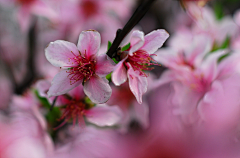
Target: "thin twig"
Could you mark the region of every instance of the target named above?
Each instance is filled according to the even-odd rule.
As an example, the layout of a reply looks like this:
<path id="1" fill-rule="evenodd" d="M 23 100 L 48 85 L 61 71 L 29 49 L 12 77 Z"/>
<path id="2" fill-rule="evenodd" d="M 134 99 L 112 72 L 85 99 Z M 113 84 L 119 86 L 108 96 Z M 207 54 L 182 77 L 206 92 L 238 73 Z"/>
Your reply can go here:
<path id="1" fill-rule="evenodd" d="M 55 105 L 56 99 L 57 101 L 58 96 L 57 95 L 54 99 L 52 104 L 50 108 L 50 111 L 52 111 L 52 110 Z"/>

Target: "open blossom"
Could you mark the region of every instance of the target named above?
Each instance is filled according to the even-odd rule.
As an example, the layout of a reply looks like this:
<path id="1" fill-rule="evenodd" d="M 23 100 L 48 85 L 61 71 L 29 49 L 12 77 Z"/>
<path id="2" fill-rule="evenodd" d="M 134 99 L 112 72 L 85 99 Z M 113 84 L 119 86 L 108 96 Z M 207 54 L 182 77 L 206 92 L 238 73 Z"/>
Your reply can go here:
<path id="1" fill-rule="evenodd" d="M 88 99 L 84 93 L 83 90 L 83 86 L 81 85 L 71 90 L 66 94 L 58 96 L 58 97 L 55 103 L 55 106 L 60 107 L 60 108 L 62 112 L 62 116 L 58 120 L 63 122 L 57 127 L 55 128 L 59 128 L 70 121 L 72 121 L 74 126 L 77 122 L 80 125 L 84 125 L 85 120 L 88 122 L 92 123 L 99 126 L 110 126 L 114 125 L 119 122 L 122 116 L 122 113 L 120 109 L 116 106 L 109 106 L 105 104 L 101 104 L 95 105 L 90 101 Z M 37 88 L 39 95 L 48 99 L 49 103 L 51 103 L 52 105 L 53 100 L 52 98 L 48 98 L 46 94 L 46 89 L 50 89 L 50 82 L 46 80 L 40 80 L 37 84 L 36 88 Z"/>
<path id="2" fill-rule="evenodd" d="M 163 45 L 163 44 L 169 36 L 169 34 L 164 30 L 156 30 L 144 36 L 144 33 L 140 31 L 134 31 L 131 36 L 130 43 L 130 48 L 126 51 L 122 52 L 122 60 L 116 65 L 114 70 L 112 74 L 112 80 L 114 84 L 118 86 L 125 82 L 128 77 L 130 90 L 131 90 L 140 104 L 142 103 L 142 96 L 147 90 L 147 74 L 145 74 L 144 70 L 150 70 L 152 69 L 147 66 L 156 65 L 157 65 L 151 57 L 155 51 Z"/>
<path id="3" fill-rule="evenodd" d="M 58 73 L 54 78 L 51 84 L 51 86 L 48 92 L 48 97 L 61 95 L 66 93 L 80 84 L 83 83 L 83 88 L 85 93 L 93 102 L 98 103 L 104 103 L 110 98 L 112 91 L 105 76 L 111 72 L 113 68 L 113 63 L 109 60 L 107 58 L 106 54 L 98 55 L 98 51 L 100 47 L 100 42 L 101 40 L 100 35 L 97 31 L 91 30 L 87 30 L 89 31 L 84 31 L 80 34 L 79 39 L 77 46 L 75 44 L 65 41 L 59 40 L 50 43 L 48 47 L 45 50 L 45 54 L 48 61 L 55 66 L 64 69 Z"/>

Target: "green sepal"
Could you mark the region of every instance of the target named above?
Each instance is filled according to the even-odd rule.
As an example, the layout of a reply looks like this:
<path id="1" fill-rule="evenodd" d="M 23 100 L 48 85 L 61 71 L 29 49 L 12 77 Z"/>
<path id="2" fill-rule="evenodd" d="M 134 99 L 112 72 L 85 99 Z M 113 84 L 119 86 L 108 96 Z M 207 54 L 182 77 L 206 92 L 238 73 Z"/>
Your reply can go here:
<path id="1" fill-rule="evenodd" d="M 108 43 L 108 50 L 109 50 L 112 44 L 109 40 Z"/>
<path id="2" fill-rule="evenodd" d="M 121 51 L 125 51 L 129 49 L 130 47 L 130 43 L 128 43 L 128 44 L 122 47 L 121 50 Z"/>

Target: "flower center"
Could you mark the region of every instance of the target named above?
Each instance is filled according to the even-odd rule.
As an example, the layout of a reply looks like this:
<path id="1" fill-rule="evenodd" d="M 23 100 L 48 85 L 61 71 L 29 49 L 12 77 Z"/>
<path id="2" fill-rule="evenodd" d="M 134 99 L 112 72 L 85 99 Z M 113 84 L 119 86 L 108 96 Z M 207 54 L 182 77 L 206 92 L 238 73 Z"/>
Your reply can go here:
<path id="1" fill-rule="evenodd" d="M 70 78 L 70 83 L 71 85 L 79 81 L 83 80 L 85 82 L 91 78 L 95 73 L 95 66 L 96 60 L 94 60 L 88 59 L 81 55 L 80 51 L 78 56 L 76 56 L 73 52 L 72 54 L 76 57 L 72 58 L 68 58 L 71 63 L 72 61 L 72 64 L 76 63 L 76 66 L 70 68 L 65 72 L 69 73 L 68 77 Z"/>
<path id="2" fill-rule="evenodd" d="M 73 120 L 73 125 L 75 125 L 77 121 L 79 124 L 84 121 L 83 118 L 83 117 L 85 114 L 86 104 L 85 104 L 80 100 L 81 101 L 71 100 L 67 100 L 68 103 L 67 103 L 66 107 L 62 108 L 63 113 L 61 117 L 60 116 L 59 120 L 64 120 L 59 126 L 54 129 L 57 129 L 61 127 L 65 124 L 70 120 Z"/>
<path id="3" fill-rule="evenodd" d="M 82 11 L 84 11 L 81 13 L 85 15 L 83 16 L 86 18 L 88 18 L 96 14 L 98 9 L 98 7 L 96 3 L 97 2 L 95 2 L 91 0 L 84 0 L 85 1 L 81 2 L 80 6 Z"/>
<path id="4" fill-rule="evenodd" d="M 129 55 L 126 61 L 130 63 L 134 70 L 134 71 L 138 71 L 139 72 L 141 76 L 145 77 L 149 76 L 147 75 L 142 71 L 147 70 L 151 70 L 155 68 L 151 67 L 148 67 L 154 65 L 159 65 L 155 60 L 151 58 L 151 57 L 146 51 L 142 50 L 139 50 L 135 52 L 134 51 L 133 56 L 131 56 Z"/>

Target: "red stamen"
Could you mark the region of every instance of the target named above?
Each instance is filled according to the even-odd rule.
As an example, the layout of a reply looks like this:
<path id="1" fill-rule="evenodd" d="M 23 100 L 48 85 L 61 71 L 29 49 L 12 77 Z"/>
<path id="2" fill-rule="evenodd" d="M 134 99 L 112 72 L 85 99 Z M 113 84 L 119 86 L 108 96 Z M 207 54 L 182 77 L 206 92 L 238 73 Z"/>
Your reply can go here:
<path id="1" fill-rule="evenodd" d="M 127 60 L 125 61 L 128 62 L 129 62 L 134 70 L 135 71 L 139 71 L 140 75 L 144 77 L 145 77 L 149 76 L 142 71 L 146 70 L 152 70 L 153 68 L 154 67 L 150 67 L 148 66 L 157 65 L 161 65 L 159 64 L 155 61 L 155 60 L 150 57 L 150 56 L 146 51 L 142 50 L 139 50 L 135 52 L 134 51 L 133 56 L 131 56 L 129 55 Z"/>
<path id="2" fill-rule="evenodd" d="M 95 73 L 95 65 L 96 61 L 94 60 L 88 59 L 84 57 L 86 56 L 82 56 L 80 52 L 79 51 L 79 55 L 77 57 L 72 51 L 72 54 L 76 57 L 72 58 L 69 58 L 69 61 L 73 63 L 71 64 L 76 64 L 77 66 L 72 67 L 68 70 L 65 72 L 69 73 L 70 83 L 71 85 L 77 82 L 78 81 L 83 80 L 85 82 L 91 78 Z"/>

